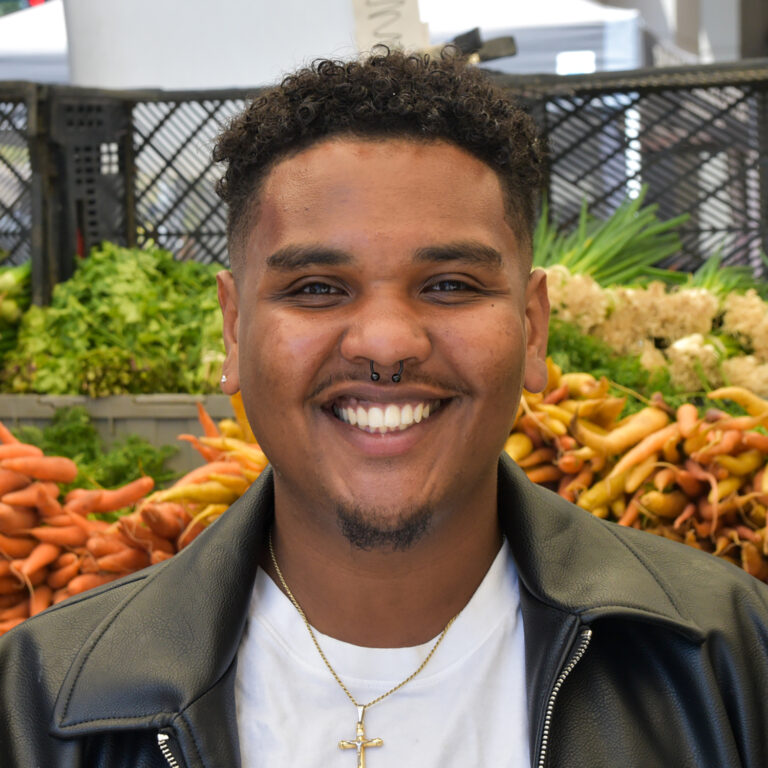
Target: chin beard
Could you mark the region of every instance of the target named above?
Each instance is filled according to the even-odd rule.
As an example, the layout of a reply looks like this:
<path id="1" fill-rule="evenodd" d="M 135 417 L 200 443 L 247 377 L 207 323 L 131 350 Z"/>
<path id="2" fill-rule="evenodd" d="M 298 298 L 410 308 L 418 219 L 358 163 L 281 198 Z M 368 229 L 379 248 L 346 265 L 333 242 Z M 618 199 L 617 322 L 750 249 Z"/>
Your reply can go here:
<path id="1" fill-rule="evenodd" d="M 345 505 L 338 505 L 337 510 L 337 522 L 343 535 L 356 548 L 367 551 L 377 549 L 406 550 L 418 542 L 428 530 L 432 518 L 433 510 L 429 507 L 414 507 L 400 512 L 394 520 L 389 519 L 389 510 Z"/>

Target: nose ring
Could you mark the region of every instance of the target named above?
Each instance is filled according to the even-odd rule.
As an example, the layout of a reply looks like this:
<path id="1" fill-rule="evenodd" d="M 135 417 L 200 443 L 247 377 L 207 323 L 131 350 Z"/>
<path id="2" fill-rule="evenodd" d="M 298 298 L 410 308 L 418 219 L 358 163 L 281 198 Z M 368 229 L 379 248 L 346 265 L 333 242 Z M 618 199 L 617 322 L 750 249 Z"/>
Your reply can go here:
<path id="1" fill-rule="evenodd" d="M 399 369 L 396 373 L 392 375 L 392 381 L 395 383 L 400 383 L 404 367 L 404 363 L 402 359 L 399 363 Z M 374 363 L 372 359 L 370 361 L 370 376 L 371 380 L 375 382 L 380 380 L 380 375 L 374 368 Z"/>

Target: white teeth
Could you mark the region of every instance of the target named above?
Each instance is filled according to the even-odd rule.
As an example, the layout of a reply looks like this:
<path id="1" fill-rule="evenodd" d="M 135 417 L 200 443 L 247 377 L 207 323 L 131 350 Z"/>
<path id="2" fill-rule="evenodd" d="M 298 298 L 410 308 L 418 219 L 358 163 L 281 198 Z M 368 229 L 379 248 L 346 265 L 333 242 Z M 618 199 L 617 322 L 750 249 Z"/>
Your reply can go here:
<path id="1" fill-rule="evenodd" d="M 368 426 L 373 429 L 375 429 L 384 426 L 384 414 L 382 409 L 374 406 L 369 409 L 368 414 Z"/>
<path id="2" fill-rule="evenodd" d="M 441 406 L 439 401 L 417 403 L 414 407 L 410 402 L 401 406 L 393 403 L 365 408 L 361 405 L 345 407 L 334 406 L 334 413 L 342 421 L 368 432 L 385 433 L 396 430 L 401 431 L 425 420 Z"/>
<path id="3" fill-rule="evenodd" d="M 400 413 L 400 408 L 395 405 L 390 405 L 386 407 L 384 414 L 384 426 L 391 428 L 399 427 L 401 422 Z"/>

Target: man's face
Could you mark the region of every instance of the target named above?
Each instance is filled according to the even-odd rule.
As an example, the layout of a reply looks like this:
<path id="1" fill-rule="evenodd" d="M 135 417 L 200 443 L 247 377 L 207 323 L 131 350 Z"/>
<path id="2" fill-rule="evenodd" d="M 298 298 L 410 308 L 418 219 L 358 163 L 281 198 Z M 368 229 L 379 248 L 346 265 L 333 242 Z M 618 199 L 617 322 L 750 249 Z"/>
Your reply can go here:
<path id="1" fill-rule="evenodd" d="M 525 256 L 505 216 L 501 184 L 492 169 L 460 148 L 444 142 L 418 143 L 405 140 L 366 141 L 346 138 L 326 140 L 276 164 L 263 183 L 255 224 L 248 236 L 236 283 L 228 272 L 219 276 L 227 351 L 225 392 L 241 389 L 248 418 L 275 471 L 276 502 L 337 522 L 330 510 L 352 512 L 380 531 L 395 530 L 426 511 L 451 514 L 480 491 L 495 493 L 497 460 L 516 414 L 521 387 L 539 391 L 546 382 L 547 289 L 541 272 L 528 274 Z M 404 366 L 401 382 L 391 382 L 401 360 Z M 371 360 L 382 378 L 371 382 Z"/>

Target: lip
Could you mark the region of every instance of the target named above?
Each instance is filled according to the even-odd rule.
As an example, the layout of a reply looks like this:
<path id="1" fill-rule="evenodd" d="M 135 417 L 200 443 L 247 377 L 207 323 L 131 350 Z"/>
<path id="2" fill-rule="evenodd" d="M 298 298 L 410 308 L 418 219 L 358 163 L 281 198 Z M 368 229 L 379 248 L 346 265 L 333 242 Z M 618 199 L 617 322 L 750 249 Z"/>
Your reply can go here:
<path id="1" fill-rule="evenodd" d="M 457 393 L 421 386 L 404 386 L 400 384 L 377 384 L 361 382 L 336 385 L 324 390 L 320 406 L 325 409 L 330 409 L 334 401 L 345 397 L 354 398 L 362 402 L 381 403 L 401 403 L 437 400 L 446 401 L 455 397 Z"/>

